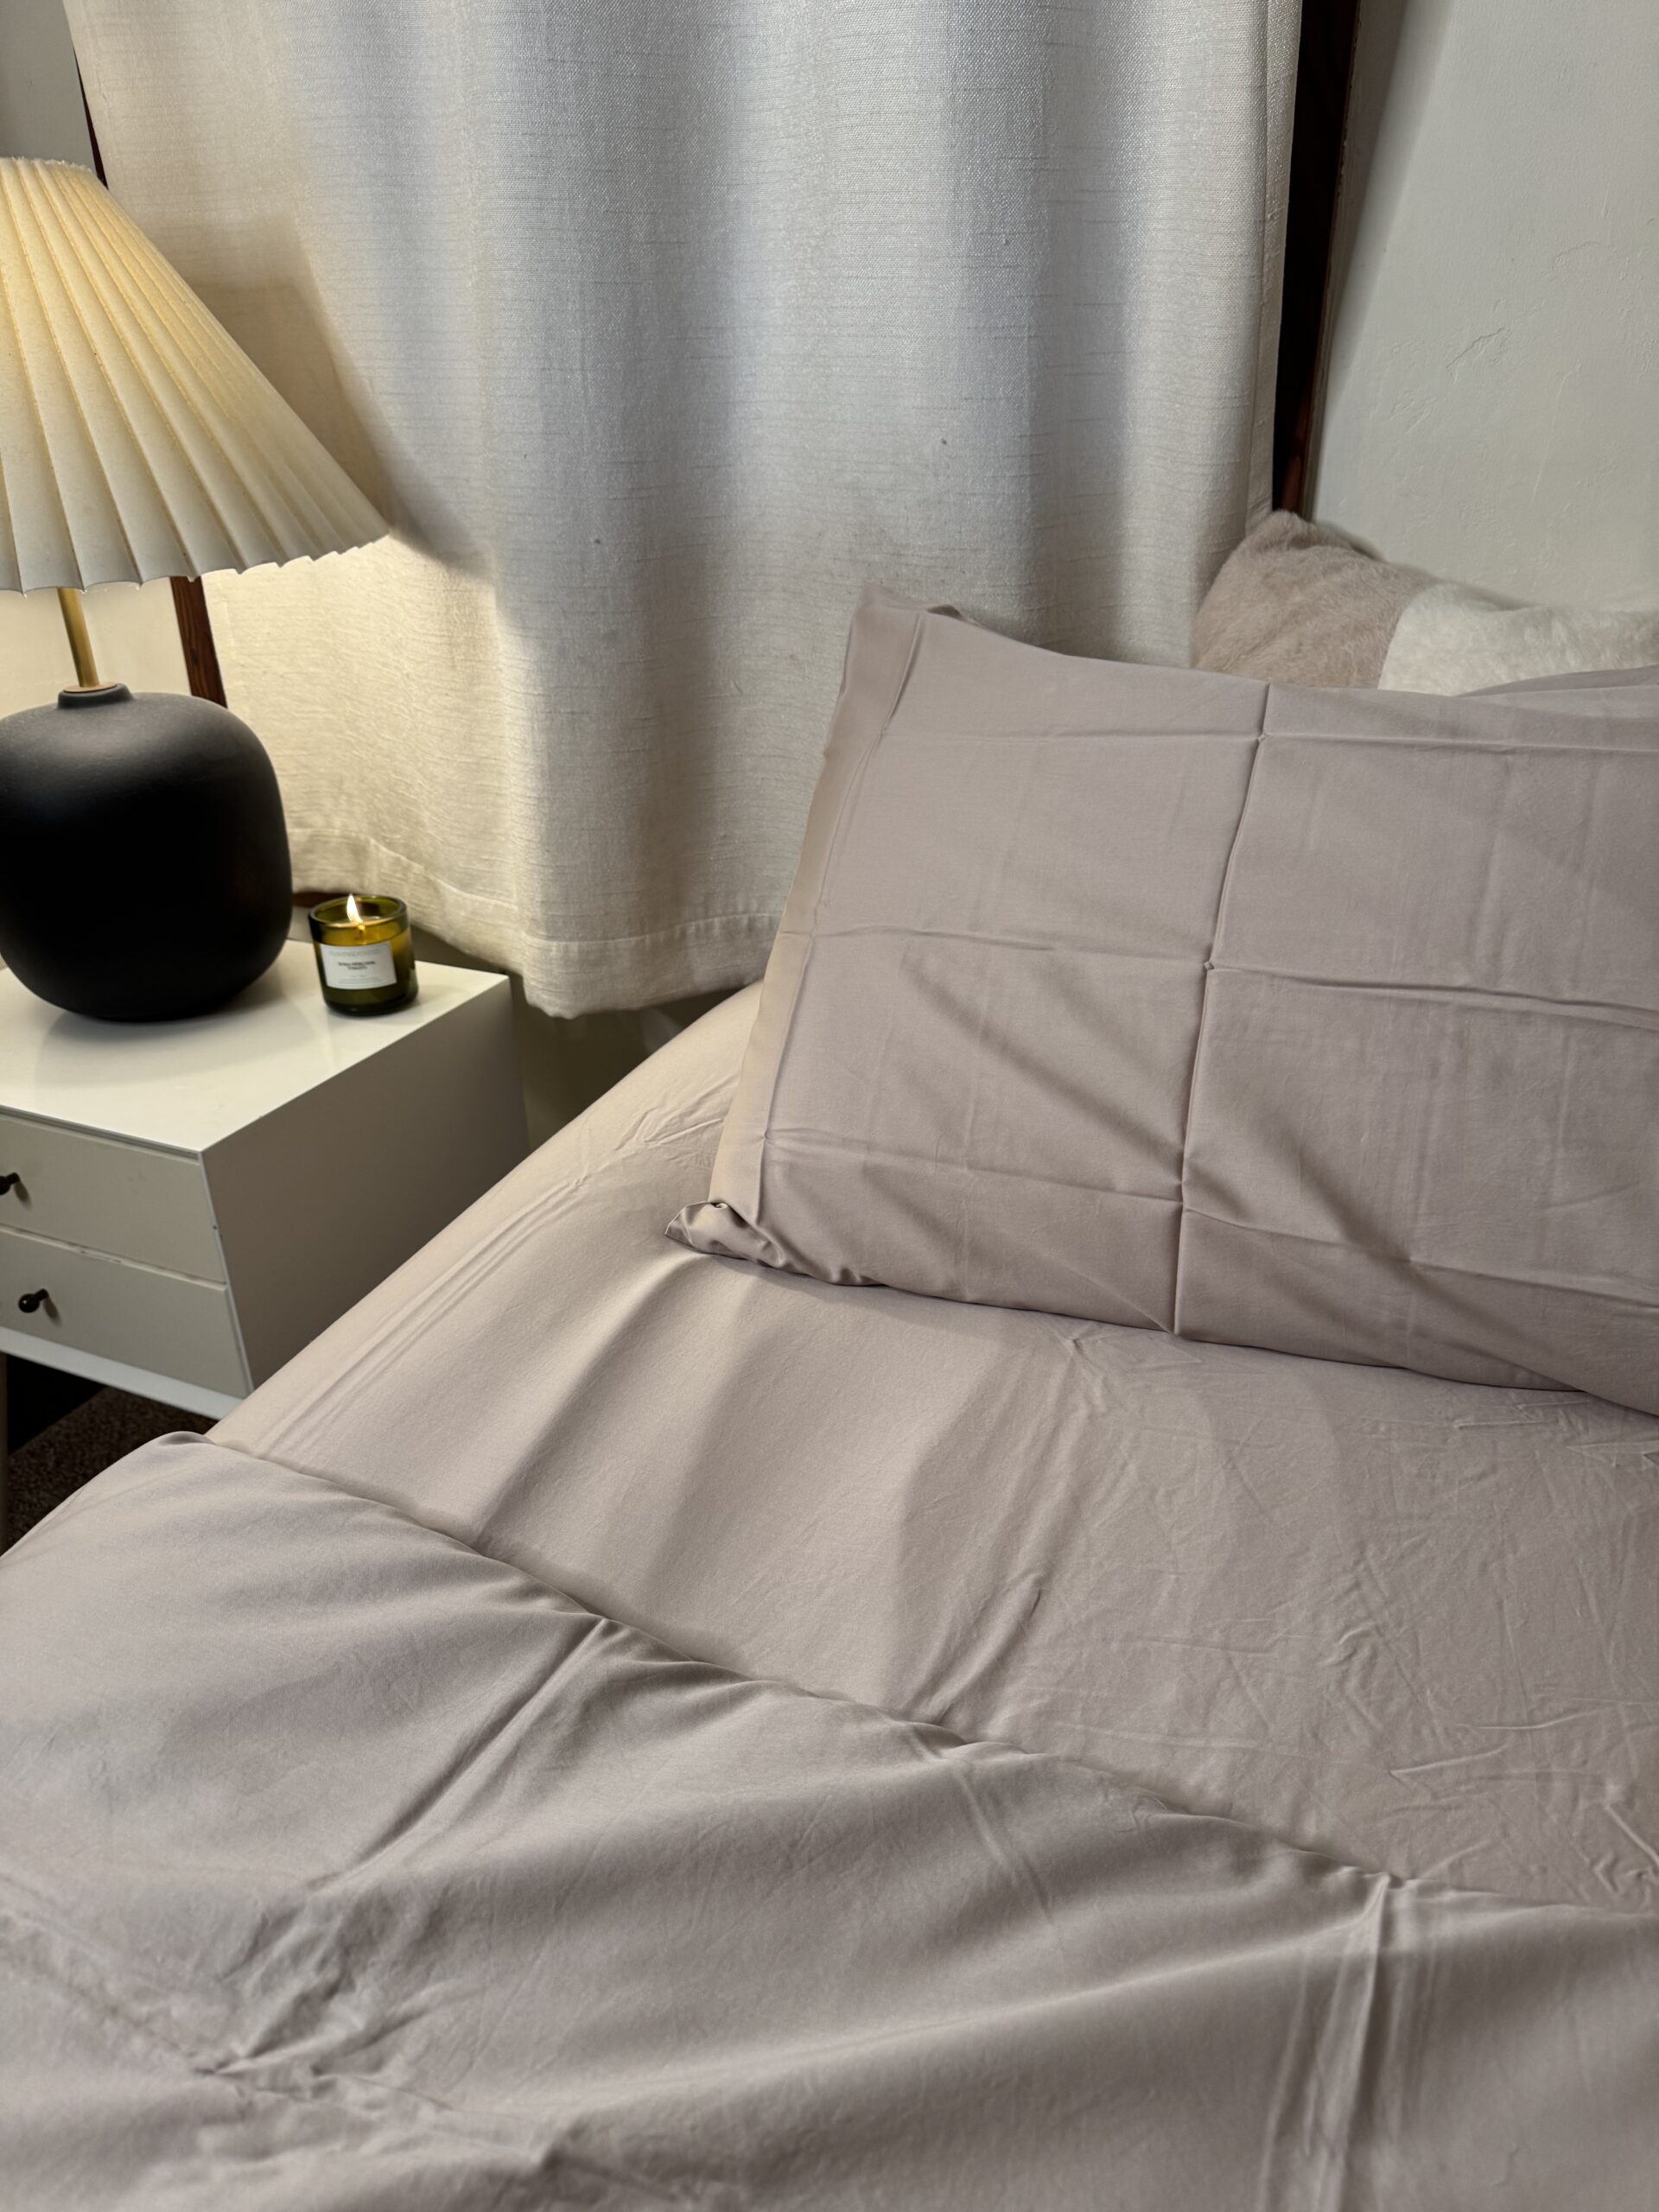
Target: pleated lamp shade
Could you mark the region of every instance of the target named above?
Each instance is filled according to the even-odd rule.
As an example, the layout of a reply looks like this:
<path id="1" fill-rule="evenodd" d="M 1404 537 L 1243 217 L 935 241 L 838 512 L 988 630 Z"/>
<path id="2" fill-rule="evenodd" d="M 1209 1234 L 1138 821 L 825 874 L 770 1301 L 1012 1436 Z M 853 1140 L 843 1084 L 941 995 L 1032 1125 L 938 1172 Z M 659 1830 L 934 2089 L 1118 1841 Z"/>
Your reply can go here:
<path id="1" fill-rule="evenodd" d="M 0 589 L 83 587 L 251 567 L 345 550 L 382 536 L 387 526 L 374 507 L 88 169 L 62 162 L 0 158 Z"/>

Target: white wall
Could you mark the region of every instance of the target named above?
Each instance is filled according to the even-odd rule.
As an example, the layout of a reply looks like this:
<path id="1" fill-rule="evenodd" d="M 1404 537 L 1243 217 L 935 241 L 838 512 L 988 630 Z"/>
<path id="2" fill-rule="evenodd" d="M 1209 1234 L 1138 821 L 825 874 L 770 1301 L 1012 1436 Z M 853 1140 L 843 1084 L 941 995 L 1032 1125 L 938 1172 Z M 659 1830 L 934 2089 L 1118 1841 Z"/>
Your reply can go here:
<path id="1" fill-rule="evenodd" d="M 60 0 L 0 0 L 0 155 L 63 159 L 91 165 L 92 156 L 71 41 Z M 88 625 L 101 674 L 142 690 L 188 690 L 169 586 L 164 582 L 145 587 L 113 586 L 87 594 Z M 0 592 L 0 715 L 48 700 L 75 678 L 55 594 L 49 590 L 23 596 Z"/>
<path id="2" fill-rule="evenodd" d="M 90 166 L 92 159 L 72 41 L 60 0 L 0 0 L 0 154 L 73 161 Z"/>
<path id="3" fill-rule="evenodd" d="M 1338 295 L 1315 482 L 1313 512 L 1393 557 L 1520 598 L 1659 606 L 1659 0 L 1363 0 L 1338 244 Z"/>
<path id="4" fill-rule="evenodd" d="M 188 692 L 188 686 L 169 584 L 162 580 L 141 588 L 131 584 L 104 587 L 84 595 L 89 630 L 101 678 L 125 682 L 133 690 Z M 48 701 L 76 679 L 55 591 L 48 590 L 22 594 L 0 593 L 0 715 Z"/>

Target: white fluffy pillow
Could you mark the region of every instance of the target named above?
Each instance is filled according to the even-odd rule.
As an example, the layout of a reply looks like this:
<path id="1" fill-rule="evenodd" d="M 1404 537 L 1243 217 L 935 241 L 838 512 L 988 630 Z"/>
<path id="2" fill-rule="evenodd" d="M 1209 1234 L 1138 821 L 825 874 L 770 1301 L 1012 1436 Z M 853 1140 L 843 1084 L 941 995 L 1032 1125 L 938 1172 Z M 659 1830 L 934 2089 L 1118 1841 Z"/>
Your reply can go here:
<path id="1" fill-rule="evenodd" d="M 1378 678 L 1379 689 L 1452 695 L 1514 682 L 1579 671 L 1643 668 L 1659 664 L 1659 611 L 1624 612 L 1510 604 L 1471 587 L 1433 582 L 1408 601 L 1400 615 Z"/>

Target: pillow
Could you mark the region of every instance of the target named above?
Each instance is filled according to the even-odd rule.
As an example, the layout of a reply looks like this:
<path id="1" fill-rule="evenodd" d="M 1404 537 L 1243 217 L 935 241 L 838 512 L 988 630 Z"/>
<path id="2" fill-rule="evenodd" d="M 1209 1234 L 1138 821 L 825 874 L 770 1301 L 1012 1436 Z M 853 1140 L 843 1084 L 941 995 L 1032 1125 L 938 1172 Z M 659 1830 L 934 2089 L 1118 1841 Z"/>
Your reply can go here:
<path id="1" fill-rule="evenodd" d="M 671 1231 L 692 1247 L 842 1283 L 868 1283 L 1491 1383 L 1567 1384 L 1659 1414 L 1659 685 L 1650 679 L 1462 700 L 1279 687 L 1242 677 L 1065 658 L 875 593 L 857 612 L 826 761 L 707 1202 L 684 1210 Z"/>
<path id="2" fill-rule="evenodd" d="M 1513 605 L 1492 594 L 1377 559 L 1332 530 L 1280 512 L 1270 516 L 1226 561 L 1195 618 L 1192 655 L 1195 667 L 1305 684 L 1358 686 L 1448 694 L 1575 671 L 1642 668 L 1659 664 L 1659 611 L 1624 612 Z"/>

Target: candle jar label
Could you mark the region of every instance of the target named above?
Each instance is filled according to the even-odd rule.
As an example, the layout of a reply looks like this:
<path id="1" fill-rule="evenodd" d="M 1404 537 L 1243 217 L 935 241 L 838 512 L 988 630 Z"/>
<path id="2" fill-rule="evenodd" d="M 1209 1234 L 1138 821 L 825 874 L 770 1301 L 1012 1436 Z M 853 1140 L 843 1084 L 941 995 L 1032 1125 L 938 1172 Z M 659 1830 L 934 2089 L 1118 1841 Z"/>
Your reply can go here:
<path id="1" fill-rule="evenodd" d="M 385 942 L 359 945 L 318 944 L 324 981 L 334 988 L 358 990 L 393 985 L 397 980 L 391 944 Z"/>

